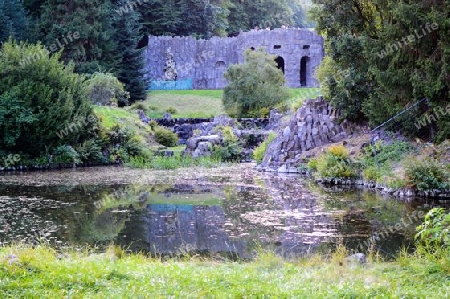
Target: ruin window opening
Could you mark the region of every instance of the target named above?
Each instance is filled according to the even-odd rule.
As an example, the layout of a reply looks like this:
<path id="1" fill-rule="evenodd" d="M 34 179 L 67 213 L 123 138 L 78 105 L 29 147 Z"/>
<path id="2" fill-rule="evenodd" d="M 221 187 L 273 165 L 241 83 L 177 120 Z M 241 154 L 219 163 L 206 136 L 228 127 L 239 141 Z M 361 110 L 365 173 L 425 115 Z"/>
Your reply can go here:
<path id="1" fill-rule="evenodd" d="M 307 56 L 305 56 L 301 58 L 300 65 L 300 85 L 303 87 L 307 86 L 307 71 L 309 64 L 310 58 Z"/>
<path id="2" fill-rule="evenodd" d="M 285 73 L 285 64 L 284 59 L 280 56 L 278 56 L 275 60 L 275 61 L 277 64 L 277 68 L 282 70 L 283 74 Z"/>
<path id="3" fill-rule="evenodd" d="M 303 49 L 310 49 L 310 45 L 303 45 Z"/>
<path id="4" fill-rule="evenodd" d="M 274 47 L 272 48 L 277 49 L 281 49 L 281 45 L 274 45 Z"/>

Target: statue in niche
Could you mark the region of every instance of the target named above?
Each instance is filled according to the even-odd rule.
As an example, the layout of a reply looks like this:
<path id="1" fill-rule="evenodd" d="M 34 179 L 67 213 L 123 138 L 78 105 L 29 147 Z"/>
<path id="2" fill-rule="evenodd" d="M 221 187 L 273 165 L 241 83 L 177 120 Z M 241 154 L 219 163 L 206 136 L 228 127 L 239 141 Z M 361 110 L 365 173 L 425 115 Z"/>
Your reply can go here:
<path id="1" fill-rule="evenodd" d="M 166 60 L 164 70 L 164 80 L 167 81 L 175 81 L 177 77 L 176 63 L 175 62 L 173 58 L 173 54 L 171 52 L 171 48 L 169 47 L 166 51 Z"/>

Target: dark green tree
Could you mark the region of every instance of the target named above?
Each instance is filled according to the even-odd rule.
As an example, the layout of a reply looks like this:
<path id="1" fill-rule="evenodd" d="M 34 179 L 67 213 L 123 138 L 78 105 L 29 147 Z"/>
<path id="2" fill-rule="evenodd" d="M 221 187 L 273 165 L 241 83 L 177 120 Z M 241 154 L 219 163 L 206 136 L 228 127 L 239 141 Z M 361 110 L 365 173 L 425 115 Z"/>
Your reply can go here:
<path id="1" fill-rule="evenodd" d="M 140 23 L 140 15 L 138 11 L 133 10 L 128 13 L 121 16 L 117 14 L 113 24 L 115 31 L 113 38 L 117 41 L 118 45 L 117 51 L 121 56 L 117 66 L 117 71 L 116 71 L 118 79 L 125 84 L 126 91 L 130 92 L 130 102 L 133 102 L 146 99 L 146 90 L 147 84 L 144 78 L 144 58 L 141 49 L 138 49 L 138 44 L 141 39 L 141 34 L 142 26 Z M 120 0 L 117 4 L 121 6 L 127 5 L 128 1 L 126 0 Z"/>
<path id="2" fill-rule="evenodd" d="M 0 43 L 7 41 L 9 37 L 19 40 L 25 40 L 28 36 L 27 32 L 29 25 L 29 20 L 27 16 L 21 1 L 17 0 L 0 0 Z"/>
<path id="3" fill-rule="evenodd" d="M 1 47 L 0 58 L 0 150 L 23 153 L 32 156 L 37 156 L 60 145 L 76 145 L 93 136 L 92 130 L 96 121 L 93 117 L 91 107 L 84 93 L 84 78 L 73 72 L 73 66 L 64 64 L 59 61 L 59 54 L 49 56 L 43 46 L 8 41 Z"/>
<path id="4" fill-rule="evenodd" d="M 223 76 L 230 82 L 224 89 L 223 101 L 226 111 L 230 116 L 237 117 L 246 117 L 265 116 L 268 110 L 287 99 L 288 95 L 287 89 L 284 85 L 285 79 L 281 70 L 277 68 L 274 55 L 270 55 L 261 48 L 255 51 L 247 50 L 245 53 L 245 64 L 231 65 Z"/>
<path id="5" fill-rule="evenodd" d="M 449 19 L 450 7 L 448 3 L 440 2 L 371 0 L 346 1 L 332 0 L 313 0 L 318 5 L 313 14 L 317 24 L 317 30 L 326 37 L 326 52 L 330 57 L 322 67 L 321 82 L 326 91 L 326 96 L 339 108 L 343 110 L 346 117 L 356 119 L 367 118 L 374 125 L 382 123 L 416 101 L 425 97 L 429 98 L 433 107 L 440 107 L 449 102 L 450 70 L 450 48 L 448 31 L 450 27 Z M 416 134 L 422 133 L 415 128 L 414 121 L 420 114 L 420 110 L 416 110 L 417 114 L 401 120 L 401 125 L 407 132 Z M 450 117 L 441 117 L 434 125 L 440 129 L 440 138 L 449 138 L 450 130 L 444 129 L 449 127 Z"/>
<path id="6" fill-rule="evenodd" d="M 55 48 L 58 50 L 63 48 L 62 59 L 66 62 L 73 61 L 75 64 L 75 71 L 82 73 L 92 73 L 98 71 L 108 71 L 115 70 L 120 57 L 117 51 L 117 43 L 113 38 L 114 33 L 112 11 L 112 6 L 109 0 L 75 0 L 71 1 L 65 0 L 48 0 L 42 8 L 42 12 L 39 19 L 40 39 L 50 50 L 53 54 Z M 56 46 L 51 49 L 52 45 Z"/>

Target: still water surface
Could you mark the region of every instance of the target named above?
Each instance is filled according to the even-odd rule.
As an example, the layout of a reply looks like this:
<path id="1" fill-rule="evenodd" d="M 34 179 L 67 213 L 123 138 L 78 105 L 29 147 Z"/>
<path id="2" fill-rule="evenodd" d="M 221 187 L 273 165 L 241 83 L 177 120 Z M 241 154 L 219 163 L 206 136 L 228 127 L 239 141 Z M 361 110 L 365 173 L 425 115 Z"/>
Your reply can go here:
<path id="1" fill-rule="evenodd" d="M 0 177 L 0 243 L 5 244 L 16 242 L 38 243 L 43 242 L 58 246 L 97 246 L 100 250 L 109 244 L 117 244 L 136 252 L 140 251 L 160 255 L 194 253 L 244 258 L 251 258 L 257 250 L 266 249 L 288 256 L 298 256 L 310 252 L 326 251 L 341 243 L 351 250 L 358 251 L 367 250 L 368 239 L 379 233 L 385 233 L 371 246 L 387 256 L 392 256 L 403 247 L 412 245 L 418 211 L 425 211 L 440 203 L 428 201 L 403 202 L 371 192 L 359 190 L 325 189 L 298 176 L 283 176 L 257 173 L 248 166 L 234 168 L 181 172 L 156 172 L 109 168 L 92 168 L 35 173 L 4 175 Z"/>

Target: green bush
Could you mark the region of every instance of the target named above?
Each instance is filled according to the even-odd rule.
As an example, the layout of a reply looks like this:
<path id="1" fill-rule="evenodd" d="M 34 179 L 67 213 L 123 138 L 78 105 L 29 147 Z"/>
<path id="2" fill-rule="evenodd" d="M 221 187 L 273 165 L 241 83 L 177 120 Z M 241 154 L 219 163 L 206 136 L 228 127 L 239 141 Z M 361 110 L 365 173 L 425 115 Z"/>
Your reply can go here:
<path id="1" fill-rule="evenodd" d="M 450 248 L 450 214 L 445 209 L 441 208 L 432 208 L 426 215 L 423 223 L 417 227 L 417 231 L 416 238 L 423 243 L 429 248 L 436 249 L 442 247 L 446 248 Z"/>
<path id="2" fill-rule="evenodd" d="M 170 114 L 172 114 L 172 115 L 177 113 L 177 110 L 175 108 L 171 107 L 170 107 L 166 109 L 166 112 Z"/>
<path id="3" fill-rule="evenodd" d="M 259 165 L 261 163 L 263 159 L 267 149 L 268 145 L 275 139 L 276 135 L 275 133 L 271 132 L 270 132 L 266 139 L 256 148 L 255 149 L 253 153 L 253 157 Z"/>
<path id="4" fill-rule="evenodd" d="M 212 151 L 212 156 L 214 159 L 226 162 L 237 162 L 241 159 L 242 148 L 241 144 L 238 139 L 234 134 L 231 127 L 228 126 L 224 127 L 220 127 L 219 130 L 222 136 L 222 143 L 218 145 L 214 145 Z"/>
<path id="5" fill-rule="evenodd" d="M 345 147 L 338 145 L 329 147 L 326 152 L 322 154 L 318 157 L 309 161 L 308 168 L 313 171 L 315 170 L 320 177 L 325 178 L 351 178 L 356 177 L 355 164 L 350 161 L 349 155 Z"/>
<path id="6" fill-rule="evenodd" d="M 128 105 L 130 96 L 128 92 L 126 92 L 124 86 L 116 77 L 111 74 L 107 73 L 97 73 L 92 74 L 92 77 L 85 82 L 85 87 L 86 93 L 91 102 L 96 105 L 105 106 L 111 105 L 116 106 L 124 106 Z"/>
<path id="7" fill-rule="evenodd" d="M 167 147 L 172 147 L 178 145 L 179 141 L 177 134 L 168 129 L 162 127 L 158 127 L 154 129 L 155 133 L 155 138 L 157 142 Z"/>
<path id="8" fill-rule="evenodd" d="M 445 189 L 449 187 L 449 176 L 446 167 L 434 159 L 428 158 L 423 160 L 411 159 L 407 159 L 404 164 L 405 168 L 405 172 L 408 183 L 419 190 Z"/>
<path id="9" fill-rule="evenodd" d="M 90 121 L 93 112 L 84 90 L 84 77 L 74 73 L 72 65 L 66 65 L 59 61 L 60 54 L 48 55 L 43 46 L 9 41 L 3 44 L 0 49 L 0 148 L 12 152 L 22 152 L 32 157 L 36 157 L 45 152 L 47 148 L 55 148 L 60 145 L 76 145 L 93 137 L 93 131 L 94 123 Z"/>
<path id="10" fill-rule="evenodd" d="M 149 157 L 151 154 L 145 141 L 144 138 L 132 129 L 128 127 L 123 127 L 119 125 L 115 125 L 109 132 L 109 143 L 108 145 L 110 149 L 110 161 L 114 162 L 118 160 L 125 162 L 129 161 L 130 157 L 134 156 L 138 156 Z"/>
<path id="11" fill-rule="evenodd" d="M 100 162 L 104 161 L 104 158 L 102 154 L 101 148 L 97 143 L 95 140 L 88 140 L 84 142 L 83 143 L 83 144 L 77 147 L 76 150 L 78 152 L 81 162 Z"/>
<path id="12" fill-rule="evenodd" d="M 281 102 L 285 101 L 289 96 L 287 89 L 284 85 L 285 79 L 282 71 L 278 69 L 274 60 L 276 56 L 267 54 L 262 48 L 255 51 L 247 50 L 245 53 L 245 63 L 230 66 L 223 76 L 229 81 L 229 85 L 224 88 L 223 102 L 226 112 L 233 117 L 249 117 L 264 114 Z"/>
<path id="13" fill-rule="evenodd" d="M 53 163 L 58 164 L 76 164 L 81 162 L 80 156 L 79 155 L 76 150 L 72 147 L 67 145 L 61 145 L 63 146 L 58 146 L 53 152 Z"/>

